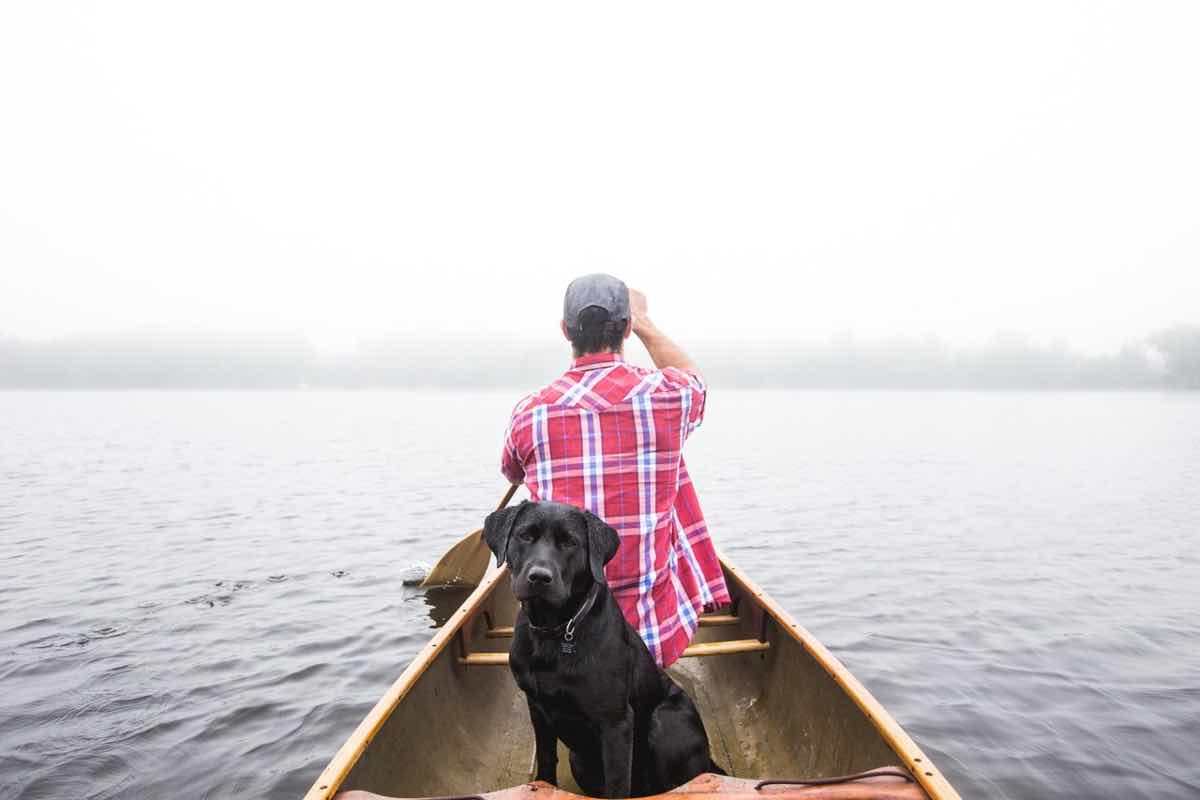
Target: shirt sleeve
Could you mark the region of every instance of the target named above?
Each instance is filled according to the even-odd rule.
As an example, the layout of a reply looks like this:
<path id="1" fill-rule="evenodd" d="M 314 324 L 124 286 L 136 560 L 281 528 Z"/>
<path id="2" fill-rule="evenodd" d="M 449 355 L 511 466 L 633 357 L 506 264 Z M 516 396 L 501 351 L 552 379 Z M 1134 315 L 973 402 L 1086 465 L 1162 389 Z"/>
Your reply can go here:
<path id="1" fill-rule="evenodd" d="M 519 484 L 524 481 L 525 471 L 519 455 L 513 436 L 515 417 L 509 423 L 504 439 L 504 445 L 502 450 L 500 471 L 510 482 Z"/>
<path id="2" fill-rule="evenodd" d="M 527 396 L 517 403 L 512 412 L 505 434 L 501 457 L 500 472 L 512 483 L 523 483 L 525 476 L 525 465 L 522 455 L 523 449 L 520 445 L 521 434 L 528 431 L 528 427 L 520 425 L 523 414 L 533 400 L 533 396 Z"/>
<path id="3" fill-rule="evenodd" d="M 702 378 L 696 373 L 686 370 L 670 367 L 662 370 L 670 382 L 680 391 L 683 404 L 683 409 L 686 413 L 686 433 L 689 437 L 699 427 L 703 420 L 706 406 L 707 388 Z"/>

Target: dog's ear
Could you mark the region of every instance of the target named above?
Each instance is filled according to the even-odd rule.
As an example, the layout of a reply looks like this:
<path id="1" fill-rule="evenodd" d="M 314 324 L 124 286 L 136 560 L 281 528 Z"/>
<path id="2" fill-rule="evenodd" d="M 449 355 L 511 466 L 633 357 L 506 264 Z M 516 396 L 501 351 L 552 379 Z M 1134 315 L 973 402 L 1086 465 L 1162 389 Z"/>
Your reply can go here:
<path id="1" fill-rule="evenodd" d="M 618 532 L 594 514 L 585 511 L 584 516 L 587 524 L 589 567 L 595 581 L 599 583 L 605 583 L 604 565 L 614 557 L 620 545 L 620 540 Z"/>
<path id="2" fill-rule="evenodd" d="M 499 567 L 505 563 L 509 539 L 512 528 L 524 509 L 529 505 L 529 501 L 524 501 L 516 506 L 510 506 L 491 513 L 485 518 L 483 533 L 484 540 L 495 556 Z"/>

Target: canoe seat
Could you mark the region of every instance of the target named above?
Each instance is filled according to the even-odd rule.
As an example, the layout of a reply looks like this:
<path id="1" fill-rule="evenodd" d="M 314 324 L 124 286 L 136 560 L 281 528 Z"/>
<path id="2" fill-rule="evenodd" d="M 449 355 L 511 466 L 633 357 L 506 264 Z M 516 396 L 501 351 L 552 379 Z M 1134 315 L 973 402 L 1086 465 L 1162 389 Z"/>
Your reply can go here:
<path id="1" fill-rule="evenodd" d="M 744 639 L 742 640 L 730 640 L 693 644 L 686 648 L 681 655 L 682 658 L 725 655 L 767 651 L 770 647 L 770 643 L 753 639 Z M 476 652 L 460 656 L 459 663 L 470 666 L 508 666 L 508 652 Z"/>

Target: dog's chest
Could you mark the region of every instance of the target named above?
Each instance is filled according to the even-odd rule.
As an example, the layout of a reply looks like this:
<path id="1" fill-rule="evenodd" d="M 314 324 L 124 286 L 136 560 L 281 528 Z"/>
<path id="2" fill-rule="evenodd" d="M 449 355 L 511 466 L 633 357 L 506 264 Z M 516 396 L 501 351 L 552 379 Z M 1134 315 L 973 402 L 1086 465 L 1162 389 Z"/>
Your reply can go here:
<path id="1" fill-rule="evenodd" d="M 584 750 L 590 749 L 595 742 L 598 723 L 595 717 L 596 709 L 581 698 L 578 687 L 568 688 L 555 680 L 538 681 L 538 689 L 535 699 L 536 703 L 548 717 L 557 736 L 573 749 Z"/>
<path id="2" fill-rule="evenodd" d="M 553 705 L 572 712 L 581 708 L 588 694 L 588 681 L 565 660 L 555 657 L 537 658 L 536 653 L 527 663 L 527 667 L 518 678 L 518 683 L 523 690 L 540 703 Z"/>
<path id="3" fill-rule="evenodd" d="M 555 722 L 574 722 L 583 720 L 587 717 L 586 709 L 575 694 L 553 687 L 543 687 L 537 699 L 542 708 L 547 711 Z"/>
<path id="4" fill-rule="evenodd" d="M 529 697 L 549 714 L 558 728 L 560 724 L 570 727 L 586 723 L 592 727 L 615 715 L 620 716 L 628 705 L 624 688 L 596 672 L 594 665 L 573 663 L 567 666 L 561 659 L 557 665 L 532 666 L 518 682 Z"/>

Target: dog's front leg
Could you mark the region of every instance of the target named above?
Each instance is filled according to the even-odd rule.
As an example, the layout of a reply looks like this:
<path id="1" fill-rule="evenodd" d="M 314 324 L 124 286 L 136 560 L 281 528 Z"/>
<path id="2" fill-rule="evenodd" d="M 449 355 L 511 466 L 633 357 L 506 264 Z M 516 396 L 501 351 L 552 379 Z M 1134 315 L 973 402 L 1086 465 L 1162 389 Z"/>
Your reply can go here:
<path id="1" fill-rule="evenodd" d="M 627 707 L 624 717 L 605 726 L 601 738 L 602 759 L 604 772 L 605 798 L 629 798 L 631 791 L 632 761 L 634 737 L 634 715 L 632 709 Z"/>
<path id="2" fill-rule="evenodd" d="M 535 779 L 557 786 L 557 738 L 552 724 L 545 712 L 529 700 L 529 709 L 535 735 L 535 749 L 536 771 Z"/>

